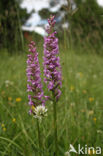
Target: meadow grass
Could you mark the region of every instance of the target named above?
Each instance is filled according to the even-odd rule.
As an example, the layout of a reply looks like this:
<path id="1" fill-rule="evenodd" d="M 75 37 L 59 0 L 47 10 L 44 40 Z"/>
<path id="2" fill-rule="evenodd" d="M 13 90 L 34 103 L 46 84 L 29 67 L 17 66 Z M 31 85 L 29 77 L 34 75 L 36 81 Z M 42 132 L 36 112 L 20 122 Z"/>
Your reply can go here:
<path id="1" fill-rule="evenodd" d="M 60 54 L 62 69 L 63 81 L 62 94 L 59 102 L 57 107 L 58 115 L 57 113 L 58 119 L 57 123 L 58 125 L 58 138 L 59 148 L 58 155 L 63 156 L 65 152 L 69 150 L 69 145 L 72 144 L 77 150 L 77 145 L 80 144 L 83 146 L 87 145 L 95 147 L 98 146 L 103 147 L 103 125 L 102 121 L 103 115 L 103 106 L 102 102 L 103 94 L 103 58 L 100 56 L 95 54 L 85 53 L 79 54 L 68 48 L 63 48 L 61 45 L 60 50 Z M 0 156 L 39 156 L 39 153 L 42 153 L 42 156 L 53 156 L 54 150 L 53 121 L 53 117 L 52 102 L 47 101 L 46 106 L 48 109 L 48 115 L 43 121 L 40 126 L 42 145 L 41 149 L 38 148 L 38 144 L 37 129 L 36 121 L 33 117 L 28 114 L 29 109 L 26 88 L 27 81 L 26 74 L 26 55 L 27 53 L 19 55 L 17 54 L 11 56 L 5 52 L 1 52 L 0 59 Z M 39 51 L 40 63 L 42 66 L 42 51 L 40 46 Z M 44 91 L 47 96 L 47 90 L 44 85 Z"/>

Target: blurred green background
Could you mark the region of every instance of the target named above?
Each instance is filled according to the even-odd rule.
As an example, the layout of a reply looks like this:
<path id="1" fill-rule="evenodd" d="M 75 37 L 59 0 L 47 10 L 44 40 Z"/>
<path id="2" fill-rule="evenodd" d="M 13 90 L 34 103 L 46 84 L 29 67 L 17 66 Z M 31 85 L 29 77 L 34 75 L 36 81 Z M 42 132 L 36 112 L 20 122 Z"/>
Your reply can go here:
<path id="1" fill-rule="evenodd" d="M 42 21 L 47 19 L 50 15 L 50 14 L 54 14 L 57 18 L 57 27 L 59 38 L 61 43 L 66 42 L 70 44 L 70 46 L 78 48 L 84 51 L 85 52 L 89 49 L 91 52 L 90 48 L 96 52 L 101 54 L 103 49 L 102 43 L 103 39 L 103 10 L 102 6 L 99 5 L 96 0 L 71 0 L 65 1 L 68 3 L 62 3 L 57 0 L 57 4 L 55 1 L 51 0 L 50 6 L 46 9 L 45 6 L 38 11 L 35 10 L 35 6 L 31 11 L 27 12 L 26 8 L 21 7 L 23 2 L 20 0 L 11 0 L 13 1 L 7 0 L 1 0 L 0 3 L 0 49 L 5 49 L 11 53 L 14 53 L 19 51 L 23 51 L 26 43 L 30 40 L 38 37 L 38 41 L 42 40 L 40 34 L 36 33 L 35 32 L 35 28 L 34 31 L 27 30 L 23 30 L 22 27 L 30 17 L 32 14 L 36 12 L 38 14 Z M 60 7 L 58 9 L 54 9 L 54 11 L 50 8 L 57 7 L 57 6 L 60 2 Z M 63 28 L 63 24 L 67 24 L 70 26 L 64 26 Z M 42 27 L 44 27 L 45 23 L 45 21 L 41 26 Z M 28 1 L 29 6 L 32 1 Z M 40 22 L 36 24 L 40 27 Z M 35 17 L 34 19 L 34 24 L 35 22 Z M 36 3 L 34 0 L 34 4 Z M 28 28 L 30 27 L 28 24 Z"/>

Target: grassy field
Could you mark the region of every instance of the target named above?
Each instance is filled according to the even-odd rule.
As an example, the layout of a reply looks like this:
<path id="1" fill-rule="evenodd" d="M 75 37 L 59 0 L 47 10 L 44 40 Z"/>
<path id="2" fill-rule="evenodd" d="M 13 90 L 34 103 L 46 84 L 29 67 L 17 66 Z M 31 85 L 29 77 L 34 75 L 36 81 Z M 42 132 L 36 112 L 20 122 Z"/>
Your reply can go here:
<path id="1" fill-rule="evenodd" d="M 58 114 L 58 130 L 59 156 L 63 156 L 65 152 L 69 150 L 69 145 L 72 144 L 77 149 L 79 143 L 83 146 L 87 145 L 90 147 L 94 147 L 98 146 L 103 147 L 103 102 L 103 59 L 100 55 L 84 53 L 85 54 L 79 54 L 73 51 L 60 47 L 60 54 L 62 67 L 63 79 L 62 94 L 57 108 Z M 53 156 L 54 150 L 53 127 L 53 120 L 52 103 L 48 101 L 46 105 L 48 109 L 48 115 L 43 121 L 40 128 L 41 132 L 42 145 L 41 149 L 38 148 L 37 129 L 36 119 L 28 114 L 29 109 L 26 88 L 26 54 L 17 55 L 17 54 L 11 56 L 5 52 L 1 52 L 0 57 L 0 156 L 39 156 L 39 152 L 41 152 L 43 156 Z M 40 62 L 42 65 L 42 51 L 39 47 L 40 55 Z M 45 94 L 47 95 L 45 87 L 44 86 Z M 71 152 L 71 156 L 73 155 Z"/>

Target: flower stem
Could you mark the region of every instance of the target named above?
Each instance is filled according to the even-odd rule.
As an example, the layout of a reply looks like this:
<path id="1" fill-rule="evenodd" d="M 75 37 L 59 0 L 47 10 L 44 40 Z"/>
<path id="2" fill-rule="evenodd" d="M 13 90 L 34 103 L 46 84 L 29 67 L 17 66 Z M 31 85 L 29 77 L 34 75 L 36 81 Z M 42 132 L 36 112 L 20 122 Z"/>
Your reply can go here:
<path id="1" fill-rule="evenodd" d="M 54 124 L 54 134 L 55 148 L 55 156 L 57 156 L 58 147 L 57 136 L 57 103 L 55 97 L 53 95 L 53 110 Z"/>
<path id="2" fill-rule="evenodd" d="M 41 156 L 41 150 L 40 149 L 42 148 L 41 137 L 40 132 L 40 128 L 38 118 L 37 121 L 37 128 L 38 134 L 38 138 L 39 150 L 40 150 L 39 155 Z"/>

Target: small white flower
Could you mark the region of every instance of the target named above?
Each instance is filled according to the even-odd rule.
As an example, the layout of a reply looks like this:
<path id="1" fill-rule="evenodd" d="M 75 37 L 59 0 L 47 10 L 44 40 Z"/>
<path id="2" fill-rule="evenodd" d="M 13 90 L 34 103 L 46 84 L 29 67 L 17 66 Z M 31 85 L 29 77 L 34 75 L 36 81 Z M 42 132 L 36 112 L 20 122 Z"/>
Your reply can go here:
<path id="1" fill-rule="evenodd" d="M 5 86 L 8 87 L 8 86 L 13 85 L 13 82 L 9 80 L 6 80 L 5 82 Z"/>
<path id="2" fill-rule="evenodd" d="M 97 134 L 98 133 L 102 134 L 103 132 L 102 130 L 97 130 Z"/>
<path id="3" fill-rule="evenodd" d="M 70 153 L 69 152 L 65 152 L 65 156 L 70 156 Z"/>
<path id="4" fill-rule="evenodd" d="M 34 109 L 34 113 L 35 113 L 34 117 L 40 120 L 42 120 L 43 117 L 47 116 L 47 108 L 46 110 L 45 106 L 40 105 L 38 106 Z"/>

